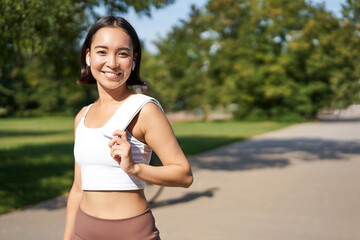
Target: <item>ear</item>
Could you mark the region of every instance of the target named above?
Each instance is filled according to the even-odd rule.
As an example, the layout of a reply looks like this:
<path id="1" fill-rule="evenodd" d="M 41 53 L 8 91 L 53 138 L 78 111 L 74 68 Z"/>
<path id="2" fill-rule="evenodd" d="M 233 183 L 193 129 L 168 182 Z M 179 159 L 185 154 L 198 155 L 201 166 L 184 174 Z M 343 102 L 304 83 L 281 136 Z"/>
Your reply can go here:
<path id="1" fill-rule="evenodd" d="M 88 49 L 86 52 L 86 57 L 85 58 L 87 59 L 85 59 L 87 66 L 90 66 L 90 53 Z"/>
<path id="2" fill-rule="evenodd" d="M 137 53 L 135 53 L 133 57 L 132 67 L 132 71 L 134 71 L 136 65 Z"/>

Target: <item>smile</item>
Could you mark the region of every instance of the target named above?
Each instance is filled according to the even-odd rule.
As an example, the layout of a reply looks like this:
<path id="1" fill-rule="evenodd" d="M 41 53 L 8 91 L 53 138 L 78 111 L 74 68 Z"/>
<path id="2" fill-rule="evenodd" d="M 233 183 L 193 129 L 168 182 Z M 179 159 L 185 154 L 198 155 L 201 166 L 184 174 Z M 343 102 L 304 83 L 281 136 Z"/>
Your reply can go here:
<path id="1" fill-rule="evenodd" d="M 119 72 L 120 73 L 107 72 L 103 72 L 107 77 L 111 78 L 119 76 L 121 73 Z"/>

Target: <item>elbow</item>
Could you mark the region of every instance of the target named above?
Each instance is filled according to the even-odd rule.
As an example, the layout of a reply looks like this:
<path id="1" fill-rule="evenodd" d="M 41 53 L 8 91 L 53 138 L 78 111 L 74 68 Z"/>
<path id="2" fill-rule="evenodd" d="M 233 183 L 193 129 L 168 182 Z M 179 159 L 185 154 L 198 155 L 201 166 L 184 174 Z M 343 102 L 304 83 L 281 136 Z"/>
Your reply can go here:
<path id="1" fill-rule="evenodd" d="M 187 188 L 189 188 L 192 184 L 194 180 L 193 175 L 191 174 L 189 175 L 184 178 L 182 187 Z"/>
<path id="2" fill-rule="evenodd" d="M 194 179 L 190 166 L 189 167 L 186 171 L 184 175 L 183 183 L 183 187 L 185 188 L 189 188 L 192 184 L 194 180 Z"/>

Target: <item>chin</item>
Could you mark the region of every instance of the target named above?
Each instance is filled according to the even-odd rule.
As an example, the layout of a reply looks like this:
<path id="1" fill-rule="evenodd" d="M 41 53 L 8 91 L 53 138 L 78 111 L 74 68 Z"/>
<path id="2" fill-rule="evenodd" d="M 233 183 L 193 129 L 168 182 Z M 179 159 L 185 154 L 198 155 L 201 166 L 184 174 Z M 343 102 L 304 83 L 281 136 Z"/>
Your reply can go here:
<path id="1" fill-rule="evenodd" d="M 126 80 L 118 79 L 114 80 L 100 81 L 97 81 L 98 85 L 99 86 L 104 89 L 114 90 L 124 86 L 126 86 Z"/>

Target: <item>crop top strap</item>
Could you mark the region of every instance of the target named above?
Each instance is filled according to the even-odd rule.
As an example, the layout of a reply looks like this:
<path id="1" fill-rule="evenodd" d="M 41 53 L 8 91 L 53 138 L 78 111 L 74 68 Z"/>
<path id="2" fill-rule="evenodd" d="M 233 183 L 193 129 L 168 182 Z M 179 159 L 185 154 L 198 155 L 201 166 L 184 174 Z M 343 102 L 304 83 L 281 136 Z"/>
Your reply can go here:
<path id="1" fill-rule="evenodd" d="M 84 119 L 86 116 L 90 108 L 93 104 L 89 104 L 91 105 L 88 105 L 86 110 L 82 118 Z"/>
<path id="2" fill-rule="evenodd" d="M 114 116 L 111 120 L 111 124 L 106 125 L 106 126 L 102 131 L 104 135 L 108 136 L 112 136 L 113 131 L 118 130 L 125 130 L 130 123 L 133 119 L 143 107 L 145 104 L 151 102 L 157 105 L 164 114 L 164 111 L 161 106 L 159 102 L 155 99 L 146 95 L 141 94 L 137 94 L 130 97 L 121 105 L 120 109 L 116 112 Z"/>

